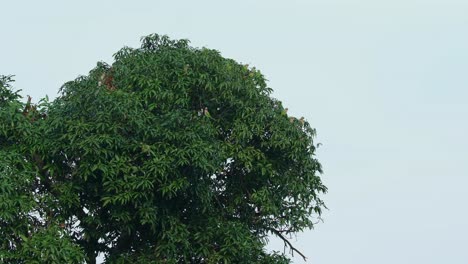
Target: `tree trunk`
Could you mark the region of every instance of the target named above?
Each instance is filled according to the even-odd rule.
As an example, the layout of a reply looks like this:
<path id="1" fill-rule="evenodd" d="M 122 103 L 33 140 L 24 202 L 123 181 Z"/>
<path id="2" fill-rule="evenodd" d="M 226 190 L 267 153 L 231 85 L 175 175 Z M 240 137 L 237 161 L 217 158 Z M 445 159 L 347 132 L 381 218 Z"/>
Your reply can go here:
<path id="1" fill-rule="evenodd" d="M 92 249 L 91 249 L 86 252 L 87 258 L 87 263 L 90 264 L 96 264 L 96 254 L 94 250 Z"/>

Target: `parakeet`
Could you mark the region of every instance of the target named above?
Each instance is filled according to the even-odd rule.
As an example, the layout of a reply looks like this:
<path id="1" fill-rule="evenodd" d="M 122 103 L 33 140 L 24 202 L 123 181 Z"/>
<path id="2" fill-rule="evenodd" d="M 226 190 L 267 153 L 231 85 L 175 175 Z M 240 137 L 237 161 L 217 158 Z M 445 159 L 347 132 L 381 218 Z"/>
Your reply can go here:
<path id="1" fill-rule="evenodd" d="M 204 110 L 204 115 L 211 118 L 211 116 L 209 112 L 207 107 L 205 107 Z"/>
<path id="2" fill-rule="evenodd" d="M 105 79 L 105 75 L 106 76 L 104 72 L 100 77 L 98 82 L 98 86 L 101 86 L 103 83 Z"/>
<path id="3" fill-rule="evenodd" d="M 23 111 L 23 115 L 26 115 L 24 116 L 28 115 L 28 114 L 30 111 L 32 107 L 31 103 L 32 99 L 33 98 L 28 95 L 28 99 L 25 107 Z"/>
<path id="4" fill-rule="evenodd" d="M 303 126 L 305 122 L 304 117 L 301 117 L 299 120 L 299 121 Z"/>

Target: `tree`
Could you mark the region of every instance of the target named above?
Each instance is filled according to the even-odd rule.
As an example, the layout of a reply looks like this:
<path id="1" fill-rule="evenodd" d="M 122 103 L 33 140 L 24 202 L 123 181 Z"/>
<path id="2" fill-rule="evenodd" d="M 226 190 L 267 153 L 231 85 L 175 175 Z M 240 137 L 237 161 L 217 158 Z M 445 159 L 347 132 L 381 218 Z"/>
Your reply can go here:
<path id="1" fill-rule="evenodd" d="M 47 257 L 50 263 L 81 263 L 85 258 L 88 263 L 96 263 L 97 253 L 103 252 L 108 263 L 289 263 L 288 257 L 277 252 L 269 253 L 264 248 L 271 234 L 280 237 L 291 252 L 301 254 L 288 240 L 288 236 L 313 227 L 312 216 L 319 216 L 325 206 L 319 196 L 327 190 L 320 180 L 321 167 L 315 156 L 314 131 L 306 121 L 288 116 L 280 101 L 272 98 L 263 75 L 256 69 L 222 57 L 217 50 L 190 47 L 187 40 L 171 40 L 166 36 L 150 35 L 143 38 L 141 47 L 136 49 L 125 47 L 114 55 L 115 61 L 110 65 L 100 62 L 89 74 L 64 84 L 59 97 L 50 103 L 45 98 L 37 105 L 21 102 L 19 94 L 10 88 L 11 78 L 3 76 L 0 97 L 0 196 L 0 236 L 7 238 L 1 243 L 0 258 L 12 263 L 40 261 Z"/>

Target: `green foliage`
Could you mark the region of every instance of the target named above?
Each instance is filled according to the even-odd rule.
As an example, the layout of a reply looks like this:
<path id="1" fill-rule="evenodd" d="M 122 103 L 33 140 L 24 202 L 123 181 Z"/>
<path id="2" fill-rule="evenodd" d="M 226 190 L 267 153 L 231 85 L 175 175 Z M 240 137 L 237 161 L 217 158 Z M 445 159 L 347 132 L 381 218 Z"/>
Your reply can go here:
<path id="1" fill-rule="evenodd" d="M 72 241 L 65 231 L 58 228 L 58 222 L 51 218 L 50 203 L 55 199 L 39 177 L 37 159 L 32 155 L 40 145 L 39 125 L 42 121 L 34 118 L 40 118 L 43 112 L 32 107 L 29 102 L 25 104 L 19 101 L 20 97 L 17 91 L 11 90 L 10 83 L 14 80 L 9 76 L 0 76 L 0 238 L 0 263 L 82 263 L 84 259 L 84 251 Z"/>
<path id="2" fill-rule="evenodd" d="M 11 88 L 11 82 L 13 82 L 13 76 L 11 75 L 6 76 L 2 75 L 0 75 L 0 106 L 4 106 L 9 103 L 21 97 L 18 93 L 20 91 L 13 91 Z"/>
<path id="3" fill-rule="evenodd" d="M 294 250 L 285 237 L 313 227 L 312 215 L 319 216 L 324 205 L 319 195 L 327 190 L 320 180 L 321 166 L 315 158 L 314 131 L 306 121 L 288 116 L 280 101 L 271 98 L 264 76 L 256 69 L 222 57 L 216 50 L 189 47 L 187 40 L 171 40 L 165 36 L 151 35 L 142 39 L 142 47 L 135 49 L 126 47 L 117 52 L 112 66 L 101 62 L 87 75 L 66 83 L 61 89 L 61 96 L 51 103 L 44 100 L 36 106 L 20 103 L 18 95 L 10 90 L 8 77 L 1 78 L 0 109 L 0 178 L 1 235 L 8 239 L 1 245 L 0 258 L 30 262 L 41 260 L 52 263 L 79 263 L 85 255 L 88 263 L 95 263 L 97 252 L 103 252 L 108 263 L 290 263 L 283 254 L 265 252 L 268 234 L 279 236 Z"/>

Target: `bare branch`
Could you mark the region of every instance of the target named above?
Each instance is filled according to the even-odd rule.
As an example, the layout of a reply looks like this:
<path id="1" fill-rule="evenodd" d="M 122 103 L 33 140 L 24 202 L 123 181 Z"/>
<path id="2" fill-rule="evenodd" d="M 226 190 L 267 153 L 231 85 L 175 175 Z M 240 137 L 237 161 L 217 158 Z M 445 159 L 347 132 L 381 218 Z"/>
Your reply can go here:
<path id="1" fill-rule="evenodd" d="M 295 252 L 299 254 L 306 262 L 307 258 L 304 254 L 294 247 L 290 241 L 279 231 L 275 229 L 269 228 L 269 230 L 280 238 L 282 239 L 285 244 L 285 247 L 287 244 L 291 250 L 291 252 Z"/>

